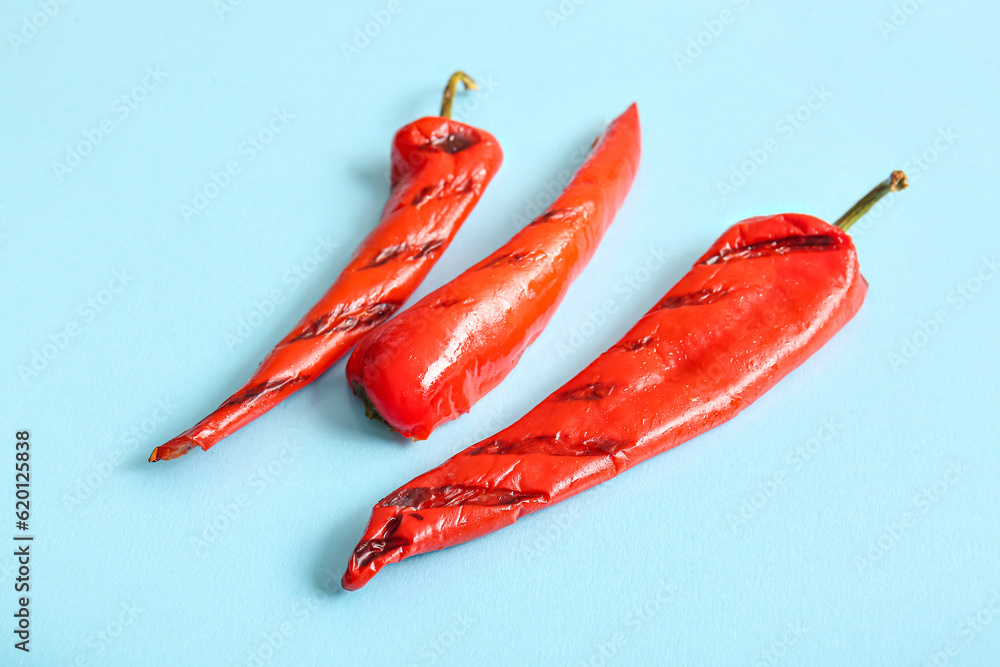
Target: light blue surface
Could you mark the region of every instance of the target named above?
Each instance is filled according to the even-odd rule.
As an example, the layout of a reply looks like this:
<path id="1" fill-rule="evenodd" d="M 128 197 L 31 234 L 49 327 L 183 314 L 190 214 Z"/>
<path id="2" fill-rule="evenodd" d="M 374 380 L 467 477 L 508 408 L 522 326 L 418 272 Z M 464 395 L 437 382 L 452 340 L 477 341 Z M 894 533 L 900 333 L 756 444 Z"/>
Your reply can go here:
<path id="1" fill-rule="evenodd" d="M 32 652 L 13 650 L 14 564 L 9 547 L 0 548 L 0 664 L 60 665 L 547 664 L 995 664 L 1000 650 L 1000 567 L 997 412 L 1000 307 L 998 196 L 999 11 L 995 2 L 635 2 L 245 2 L 99 3 L 15 0 L 4 5 L 0 283 L 7 316 L 1 331 L 2 543 L 12 536 L 14 434 L 29 428 L 32 445 Z M 828 346 L 737 419 L 584 495 L 479 541 L 389 567 L 359 593 L 324 592 L 327 569 L 338 580 L 375 502 L 402 483 L 523 414 L 620 337 L 685 271 L 727 225 L 751 215 L 798 210 L 832 220 L 895 167 L 910 173 L 911 188 L 854 230 L 870 293 L 860 314 Z M 426 294 L 508 239 L 533 198 L 541 201 L 607 121 L 636 100 L 643 120 L 644 160 L 632 193 L 591 264 L 520 366 L 469 415 L 442 428 L 426 443 L 405 446 L 367 419 L 345 385 L 342 361 L 320 380 L 213 450 L 154 466 L 145 462 L 151 448 L 187 427 L 226 397 L 333 280 L 387 197 L 388 144 L 398 126 L 436 111 L 444 79 L 459 66 L 485 84 L 478 95 L 460 95 L 455 115 L 498 136 L 506 161 L 475 212 L 418 293 Z M 184 217 L 181 208 L 207 187 L 214 196 L 203 213 Z M 68 149 L 99 135 L 100 143 L 64 170 Z M 231 160 L 240 171 L 217 191 L 210 184 Z M 343 47 L 366 29 L 375 35 L 352 52 Z M 244 142 L 257 135 L 271 143 L 252 151 Z"/>

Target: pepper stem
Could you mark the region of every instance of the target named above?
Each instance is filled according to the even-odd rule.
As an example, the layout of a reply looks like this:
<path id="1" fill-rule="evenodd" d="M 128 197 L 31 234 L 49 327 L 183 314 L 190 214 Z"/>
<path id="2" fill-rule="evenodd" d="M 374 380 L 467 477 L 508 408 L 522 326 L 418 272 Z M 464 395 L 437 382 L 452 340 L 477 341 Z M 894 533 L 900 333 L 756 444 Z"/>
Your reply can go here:
<path id="1" fill-rule="evenodd" d="M 447 82 L 442 99 L 441 112 L 441 117 L 447 118 L 451 119 L 452 104 L 457 86 L 461 82 L 466 90 L 476 90 L 477 86 L 474 80 L 466 74 L 460 70 L 453 73 Z"/>
<path id="2" fill-rule="evenodd" d="M 362 386 L 358 383 L 352 383 L 352 390 L 364 403 L 366 417 L 372 420 L 381 422 L 390 430 L 395 431 L 395 429 L 382 417 Z"/>
<path id="3" fill-rule="evenodd" d="M 908 187 L 908 181 L 904 171 L 896 170 L 885 180 L 881 182 L 839 218 L 834 224 L 845 232 L 849 230 L 851 226 L 867 213 L 879 201 L 890 192 L 898 192 Z"/>

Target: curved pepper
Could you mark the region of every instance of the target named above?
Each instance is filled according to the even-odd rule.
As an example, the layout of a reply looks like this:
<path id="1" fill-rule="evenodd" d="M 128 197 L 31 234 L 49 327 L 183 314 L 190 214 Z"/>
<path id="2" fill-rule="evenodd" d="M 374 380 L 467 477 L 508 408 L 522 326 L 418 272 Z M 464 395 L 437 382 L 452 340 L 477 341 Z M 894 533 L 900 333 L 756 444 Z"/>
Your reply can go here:
<path id="1" fill-rule="evenodd" d="M 561 195 L 544 212 L 497 251 L 423 299 L 359 343 L 349 359 L 346 371 L 351 388 L 365 401 L 368 417 L 380 419 L 407 438 L 426 439 L 436 427 L 469 411 L 472 405 L 503 380 L 551 319 L 570 286 L 589 261 L 631 187 L 640 161 L 640 124 L 635 103 L 609 125 Z"/>
<path id="2" fill-rule="evenodd" d="M 513 425 L 474 445 L 387 496 L 374 508 L 364 536 L 352 555 L 341 585 L 350 591 L 362 587 L 384 566 L 414 555 L 466 542 L 512 524 L 520 517 L 569 498 L 730 419 L 823 346 L 859 310 L 867 290 L 852 241 L 842 229 L 805 214 L 788 214 L 748 219 L 728 229 L 681 280 L 616 345 Z M 882 187 L 906 187 L 901 171 Z M 837 223 L 848 228 L 853 218 Z"/>
<path id="3" fill-rule="evenodd" d="M 451 99 L 459 80 L 474 88 L 473 81 L 460 72 L 453 75 L 445 92 L 441 117 L 425 117 L 403 127 L 395 135 L 392 148 L 391 192 L 377 227 L 368 234 L 333 285 L 264 360 L 243 387 L 200 423 L 152 451 L 149 461 L 174 459 L 196 446 L 205 450 L 266 412 L 299 389 L 303 388 L 346 353 L 361 337 L 391 317 L 420 284 L 471 211 L 503 161 L 499 142 L 486 131 L 449 119 Z"/>

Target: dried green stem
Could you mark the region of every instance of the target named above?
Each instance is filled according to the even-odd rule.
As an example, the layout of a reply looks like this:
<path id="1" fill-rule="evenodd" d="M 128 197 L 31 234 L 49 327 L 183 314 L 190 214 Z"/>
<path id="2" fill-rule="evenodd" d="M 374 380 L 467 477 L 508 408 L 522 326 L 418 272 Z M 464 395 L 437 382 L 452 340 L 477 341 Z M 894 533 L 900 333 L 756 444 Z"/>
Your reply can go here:
<path id="1" fill-rule="evenodd" d="M 890 176 L 875 187 L 839 218 L 834 224 L 845 232 L 849 230 L 851 226 L 867 213 L 875 204 L 890 192 L 898 192 L 908 187 L 908 181 L 904 172 L 898 170 L 893 172 Z"/>
<path id="2" fill-rule="evenodd" d="M 443 95 L 441 109 L 441 116 L 447 118 L 451 118 L 453 100 L 458 84 L 461 82 L 466 90 L 476 90 L 477 86 L 474 80 L 462 71 L 457 71 L 452 74 L 447 83 Z"/>

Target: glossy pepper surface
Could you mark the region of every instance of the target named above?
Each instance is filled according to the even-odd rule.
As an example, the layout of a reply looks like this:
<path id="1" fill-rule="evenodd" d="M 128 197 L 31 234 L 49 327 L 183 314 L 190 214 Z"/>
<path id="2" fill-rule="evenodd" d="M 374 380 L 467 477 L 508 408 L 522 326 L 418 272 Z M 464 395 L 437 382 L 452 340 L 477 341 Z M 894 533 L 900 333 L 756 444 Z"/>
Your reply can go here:
<path id="1" fill-rule="evenodd" d="M 571 497 L 736 416 L 741 411 L 826 343 L 859 309 L 867 291 L 851 238 L 840 228 L 808 215 L 785 214 L 748 219 L 729 228 L 689 271 L 616 345 L 513 425 L 463 451 L 384 498 L 374 509 L 363 537 L 353 553 L 341 584 L 350 591 L 362 587 L 384 566 L 410 556 L 462 543 L 513 524 L 518 518 Z M 906 186 L 901 172 L 894 173 L 894 190 Z"/>
<path id="2" fill-rule="evenodd" d="M 560 196 L 545 211 L 498 250 L 444 286 L 430 294 L 360 342 L 347 363 L 347 379 L 354 391 L 365 401 L 368 416 L 382 420 L 405 437 L 426 440 L 434 428 L 465 413 L 511 371 L 523 353 L 546 326 L 574 280 L 586 266 L 629 191 L 640 162 L 640 124 L 635 103 L 609 125 Z"/>
<path id="3" fill-rule="evenodd" d="M 499 143 L 490 133 L 448 118 L 456 83 L 475 84 L 463 74 L 456 72 L 446 89 L 441 117 L 423 117 L 396 132 L 392 147 L 391 192 L 378 225 L 368 234 L 333 285 L 264 360 L 244 386 L 198 424 L 151 452 L 150 461 L 173 459 L 197 446 L 205 450 L 267 411 L 299 389 L 303 388 L 346 353 L 361 337 L 391 317 L 419 285 L 460 228 L 500 166 L 503 157 Z"/>

